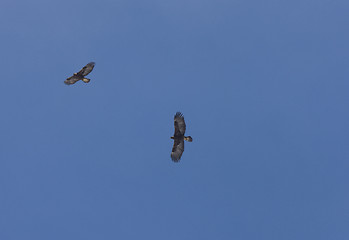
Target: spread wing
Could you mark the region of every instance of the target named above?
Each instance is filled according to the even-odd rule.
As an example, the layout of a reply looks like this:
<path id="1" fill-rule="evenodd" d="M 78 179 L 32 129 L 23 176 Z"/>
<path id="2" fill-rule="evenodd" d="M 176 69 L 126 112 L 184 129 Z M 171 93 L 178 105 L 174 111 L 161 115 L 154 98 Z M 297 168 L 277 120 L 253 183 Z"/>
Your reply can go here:
<path id="1" fill-rule="evenodd" d="M 171 158 L 174 162 L 178 162 L 180 159 L 184 151 L 184 141 L 183 139 L 179 140 L 180 139 L 176 139 L 175 138 L 174 143 L 171 154 Z"/>
<path id="2" fill-rule="evenodd" d="M 179 112 L 177 112 L 174 117 L 174 118 L 175 136 L 184 135 L 186 130 L 186 125 L 185 123 L 183 114 Z"/>
<path id="3" fill-rule="evenodd" d="M 89 74 L 93 69 L 95 65 L 95 63 L 93 62 L 91 62 L 89 63 L 80 70 L 77 74 L 78 75 L 85 76 Z"/>
<path id="4" fill-rule="evenodd" d="M 73 84 L 82 79 L 82 77 L 78 75 L 74 75 L 70 77 L 65 80 L 64 82 L 66 85 L 70 85 Z"/>

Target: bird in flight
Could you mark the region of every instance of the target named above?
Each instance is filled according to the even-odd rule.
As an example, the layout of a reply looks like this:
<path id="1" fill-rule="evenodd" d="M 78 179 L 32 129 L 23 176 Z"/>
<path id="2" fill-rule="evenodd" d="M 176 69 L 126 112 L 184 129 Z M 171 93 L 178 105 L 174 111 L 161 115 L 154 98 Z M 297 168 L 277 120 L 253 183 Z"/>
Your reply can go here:
<path id="1" fill-rule="evenodd" d="M 174 117 L 174 124 L 175 130 L 174 134 L 175 135 L 170 138 L 174 140 L 174 144 L 172 149 L 171 156 L 172 161 L 177 162 L 179 162 L 182 155 L 184 151 L 184 140 L 191 142 L 193 141 L 191 136 L 184 136 L 186 129 L 186 125 L 185 123 L 183 114 L 179 112 L 177 112 Z"/>
<path id="2" fill-rule="evenodd" d="M 81 80 L 86 83 L 90 82 L 90 79 L 84 77 L 86 76 L 92 71 L 95 65 L 95 63 L 94 62 L 90 62 L 85 66 L 78 72 L 73 74 L 74 75 L 68 78 L 64 81 L 65 84 L 70 85 L 75 83 L 80 80 Z"/>

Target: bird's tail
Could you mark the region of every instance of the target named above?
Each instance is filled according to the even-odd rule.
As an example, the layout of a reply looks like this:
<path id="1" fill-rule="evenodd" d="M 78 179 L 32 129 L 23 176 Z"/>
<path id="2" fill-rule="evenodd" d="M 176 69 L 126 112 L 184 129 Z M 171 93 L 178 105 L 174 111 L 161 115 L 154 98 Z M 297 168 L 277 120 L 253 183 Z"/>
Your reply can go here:
<path id="1" fill-rule="evenodd" d="M 189 142 L 192 142 L 193 140 L 191 136 L 188 136 L 184 137 L 184 141 L 185 140 Z"/>
<path id="2" fill-rule="evenodd" d="M 84 81 L 82 82 L 89 83 L 90 81 L 90 79 L 86 78 L 81 79 Z"/>

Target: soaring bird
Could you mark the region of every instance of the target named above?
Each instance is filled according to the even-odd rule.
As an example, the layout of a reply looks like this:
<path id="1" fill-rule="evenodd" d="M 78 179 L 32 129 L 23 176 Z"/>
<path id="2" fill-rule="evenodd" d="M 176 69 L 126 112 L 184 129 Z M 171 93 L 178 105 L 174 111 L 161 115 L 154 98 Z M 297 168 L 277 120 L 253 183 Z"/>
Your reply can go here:
<path id="1" fill-rule="evenodd" d="M 174 139 L 174 143 L 171 154 L 171 157 L 174 162 L 179 162 L 180 159 L 184 151 L 184 140 L 191 142 L 193 141 L 191 136 L 184 136 L 186 129 L 186 125 L 185 123 L 183 114 L 181 112 L 177 112 L 174 117 L 174 125 L 175 129 L 174 136 L 171 137 L 171 139 Z"/>
<path id="2" fill-rule="evenodd" d="M 65 84 L 70 85 L 75 83 L 80 80 L 81 80 L 86 83 L 90 82 L 90 79 L 84 77 L 86 76 L 92 71 L 95 65 L 95 63 L 93 62 L 91 62 L 89 63 L 81 69 L 78 73 L 74 73 L 73 76 L 72 76 L 68 78 L 64 81 Z"/>

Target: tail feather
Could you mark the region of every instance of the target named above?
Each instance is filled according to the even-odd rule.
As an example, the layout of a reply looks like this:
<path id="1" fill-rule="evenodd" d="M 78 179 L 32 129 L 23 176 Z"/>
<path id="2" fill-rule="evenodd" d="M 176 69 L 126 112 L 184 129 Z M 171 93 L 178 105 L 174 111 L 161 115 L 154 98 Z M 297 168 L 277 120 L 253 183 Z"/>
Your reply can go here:
<path id="1" fill-rule="evenodd" d="M 82 82 L 89 83 L 90 81 L 90 79 L 86 78 L 81 79 L 84 81 Z"/>

